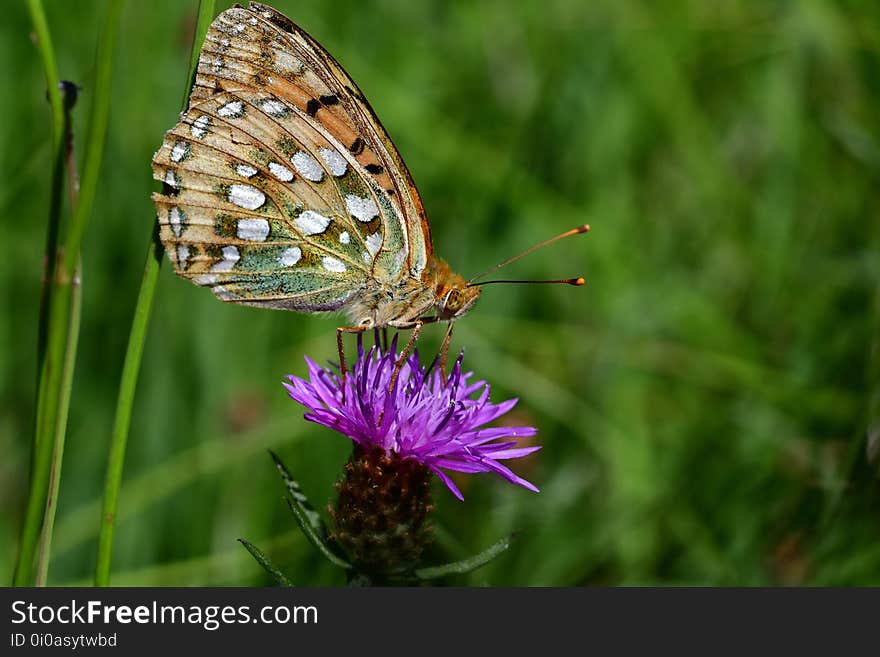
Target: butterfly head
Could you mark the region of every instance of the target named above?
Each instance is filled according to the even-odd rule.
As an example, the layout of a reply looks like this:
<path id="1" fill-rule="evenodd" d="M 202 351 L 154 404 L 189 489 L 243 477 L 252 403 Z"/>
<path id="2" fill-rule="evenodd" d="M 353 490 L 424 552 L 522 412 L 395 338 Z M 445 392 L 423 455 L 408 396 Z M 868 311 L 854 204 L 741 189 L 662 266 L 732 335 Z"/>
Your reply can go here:
<path id="1" fill-rule="evenodd" d="M 478 299 L 481 291 L 479 287 L 469 287 L 466 280 L 454 272 L 445 261 L 435 257 L 431 259 L 429 266 L 426 271 L 426 282 L 433 291 L 433 309 L 439 319 L 445 321 L 457 319 L 467 313 Z"/>
<path id="2" fill-rule="evenodd" d="M 467 287 L 463 279 L 460 286 L 453 286 L 448 288 L 440 299 L 437 309 L 439 314 L 442 319 L 447 320 L 458 318 L 468 312 L 480 296 L 481 291 L 479 287 Z"/>

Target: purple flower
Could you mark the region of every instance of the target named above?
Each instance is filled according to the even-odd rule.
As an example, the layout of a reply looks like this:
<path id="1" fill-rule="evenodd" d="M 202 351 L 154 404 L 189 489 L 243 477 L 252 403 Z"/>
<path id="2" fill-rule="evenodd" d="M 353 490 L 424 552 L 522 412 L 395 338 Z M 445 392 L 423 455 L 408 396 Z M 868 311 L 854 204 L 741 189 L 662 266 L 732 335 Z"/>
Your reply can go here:
<path id="1" fill-rule="evenodd" d="M 534 485 L 515 474 L 500 461 L 524 456 L 538 450 L 540 446 L 516 447 L 516 439 L 536 435 L 535 427 L 484 427 L 515 407 L 516 398 L 495 405 L 489 402 L 489 385 L 484 381 L 470 382 L 473 372 L 462 373 L 463 351 L 444 385 L 440 371 L 429 372 L 420 365 L 417 353 L 409 357 L 402 367 L 394 388 L 388 391 L 397 357 L 396 338 L 389 352 L 383 353 L 377 345 L 365 354 L 359 341 L 359 358 L 346 377 L 344 396 L 339 370 L 323 368 L 307 357 L 309 380 L 290 375 L 285 385 L 291 398 L 309 408 L 305 419 L 324 425 L 348 437 L 366 451 L 378 447 L 403 459 L 411 459 L 423 464 L 439 477 L 458 499 L 464 498 L 444 469 L 467 473 L 494 472 L 511 482 L 537 492 Z"/>

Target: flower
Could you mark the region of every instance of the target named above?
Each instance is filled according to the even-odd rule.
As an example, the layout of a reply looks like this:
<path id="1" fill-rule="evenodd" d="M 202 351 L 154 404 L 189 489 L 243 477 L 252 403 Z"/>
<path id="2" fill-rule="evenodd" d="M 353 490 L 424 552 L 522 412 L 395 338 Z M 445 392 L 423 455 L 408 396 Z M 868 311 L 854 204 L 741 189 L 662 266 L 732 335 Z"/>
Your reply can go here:
<path id="1" fill-rule="evenodd" d="M 536 435 L 534 426 L 490 427 L 485 426 L 511 410 L 518 401 L 514 398 L 495 405 L 489 402 L 490 386 L 484 381 L 469 382 L 474 373 L 462 371 L 463 350 L 444 384 L 441 372 L 420 366 L 417 352 L 408 358 L 401 368 L 394 386 L 390 387 L 396 361 L 399 357 L 396 337 L 389 350 L 383 352 L 378 345 L 365 352 L 359 340 L 358 359 L 344 381 L 337 368 L 323 368 L 307 357 L 308 380 L 290 375 L 285 385 L 291 398 L 307 407 L 306 419 L 331 428 L 348 437 L 363 451 L 369 452 L 375 449 L 423 464 L 441 480 L 459 500 L 464 498 L 445 470 L 468 473 L 493 472 L 509 481 L 536 492 L 538 488 L 499 462 L 520 457 L 538 450 L 540 446 L 517 447 L 516 439 Z"/>

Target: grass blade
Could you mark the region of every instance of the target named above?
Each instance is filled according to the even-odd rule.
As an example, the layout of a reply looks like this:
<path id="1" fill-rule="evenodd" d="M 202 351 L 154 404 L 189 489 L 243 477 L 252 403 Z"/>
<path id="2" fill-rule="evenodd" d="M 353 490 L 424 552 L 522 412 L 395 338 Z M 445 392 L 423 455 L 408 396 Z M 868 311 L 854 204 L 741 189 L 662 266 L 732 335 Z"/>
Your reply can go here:
<path id="1" fill-rule="evenodd" d="M 121 378 L 109 453 L 98 545 L 95 578 L 95 586 L 108 586 L 109 582 L 113 536 L 119 490 L 121 482 L 134 397 L 154 294 L 164 250 L 160 243 L 156 228 L 147 257 L 128 342 Z M 191 53 L 190 65 L 184 102 L 185 107 L 194 78 L 199 50 L 214 14 L 214 0 L 201 0 Z"/>
<path id="2" fill-rule="evenodd" d="M 37 382 L 37 397 L 34 439 L 29 488 L 13 582 L 17 586 L 32 585 L 36 552 L 46 500 L 52 451 L 47 427 L 55 427 L 53 395 L 61 381 L 51 374 L 59 371 L 59 355 L 65 335 L 56 329 L 53 352 L 49 353 L 50 313 L 54 291 L 57 286 L 56 274 L 59 230 L 61 215 L 65 155 L 64 143 L 69 124 L 69 115 L 65 111 L 60 89 L 55 55 L 47 20 L 40 0 L 28 0 L 28 7 L 42 61 L 52 116 L 52 139 L 53 167 L 47 235 L 44 255 L 45 269 L 41 295 L 38 325 Z"/>
<path id="3" fill-rule="evenodd" d="M 116 520 L 116 511 L 121 483 L 134 397 L 143 349 L 152 306 L 162 252 L 157 239 L 150 246 L 139 293 L 124 361 L 109 452 L 103 499 L 100 529 L 98 541 L 95 586 L 105 586 L 109 584 L 113 534 Z"/>
<path id="4" fill-rule="evenodd" d="M 47 495 L 42 530 L 40 536 L 36 567 L 36 586 L 46 586 L 49 566 L 55 517 L 57 509 L 68 416 L 79 335 L 82 300 L 82 289 L 80 277 L 80 267 L 76 268 L 72 283 L 70 311 L 67 330 L 67 345 L 61 379 L 61 392 L 56 420 Z"/>
<path id="5" fill-rule="evenodd" d="M 112 87 L 112 74 L 114 58 L 114 47 L 124 0 L 110 0 L 105 13 L 98 39 L 96 54 L 96 71 L 84 163 L 78 201 L 74 210 L 70 226 L 66 236 L 63 265 L 66 271 L 72 274 L 77 262 L 80 247 L 87 224 L 91 216 L 99 182 L 100 170 L 102 165 L 110 107 Z"/>

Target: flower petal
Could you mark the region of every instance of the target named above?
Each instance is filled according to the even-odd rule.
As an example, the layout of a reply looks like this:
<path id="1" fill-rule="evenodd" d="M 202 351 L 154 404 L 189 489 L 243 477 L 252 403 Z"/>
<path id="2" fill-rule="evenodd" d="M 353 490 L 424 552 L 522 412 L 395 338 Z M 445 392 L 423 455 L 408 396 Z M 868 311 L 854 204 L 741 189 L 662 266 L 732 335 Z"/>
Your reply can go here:
<path id="1" fill-rule="evenodd" d="M 305 419 L 333 429 L 365 448 L 378 447 L 418 461 L 433 471 L 458 499 L 464 498 L 445 470 L 469 473 L 492 472 L 515 484 L 537 491 L 534 485 L 516 475 L 498 461 L 518 458 L 536 452 L 541 446 L 518 446 L 517 439 L 536 435 L 537 429 L 528 426 L 486 427 L 517 405 L 517 398 L 494 404 L 489 401 L 490 385 L 462 369 L 463 351 L 458 357 L 445 381 L 436 367 L 430 372 L 420 365 L 417 351 L 407 358 L 400 369 L 393 390 L 389 387 L 399 355 L 396 335 L 387 353 L 375 346 L 365 352 L 360 338 L 358 344 L 358 358 L 345 379 L 345 391 L 338 367 L 323 368 L 306 356 L 308 376 L 302 379 L 291 375 L 282 383 L 291 398 L 306 407 Z"/>

